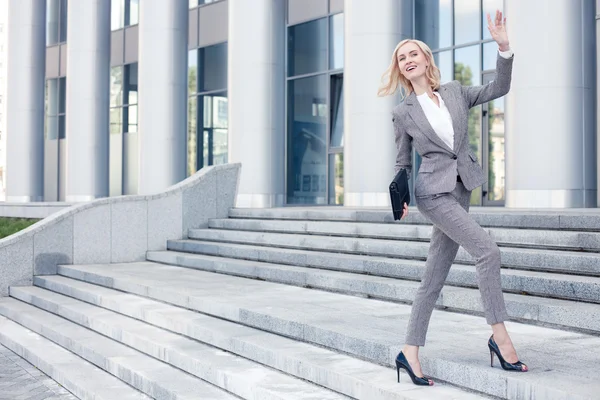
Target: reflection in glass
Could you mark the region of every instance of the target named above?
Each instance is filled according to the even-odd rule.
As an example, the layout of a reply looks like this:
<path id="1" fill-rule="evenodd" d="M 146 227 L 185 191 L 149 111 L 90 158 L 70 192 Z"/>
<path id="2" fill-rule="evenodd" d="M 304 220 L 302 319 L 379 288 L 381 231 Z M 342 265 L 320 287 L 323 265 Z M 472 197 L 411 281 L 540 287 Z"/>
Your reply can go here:
<path id="1" fill-rule="evenodd" d="M 344 68 L 344 14 L 340 13 L 330 17 L 330 68 L 335 69 Z"/>
<path id="2" fill-rule="evenodd" d="M 126 70 L 126 78 L 125 97 L 124 104 L 138 104 L 138 63 L 133 63 L 125 66 Z"/>
<path id="3" fill-rule="evenodd" d="M 287 198 L 287 204 L 326 204 L 327 147 L 326 134 L 327 113 L 322 112 L 322 105 L 326 106 L 327 88 L 327 75 L 318 76 L 290 81 L 288 89 L 288 123 Z"/>
<path id="4" fill-rule="evenodd" d="M 66 111 L 66 78 L 59 78 L 58 81 L 58 113 L 63 115 Z"/>
<path id="5" fill-rule="evenodd" d="M 455 33 L 454 44 L 457 45 L 480 40 L 480 0 L 462 0 L 454 2 Z"/>
<path id="6" fill-rule="evenodd" d="M 459 80 L 464 85 L 480 85 L 481 80 L 480 59 L 480 55 L 479 46 L 470 46 L 468 47 L 455 50 L 455 54 L 454 67 L 455 65 L 454 79 Z"/>
<path id="7" fill-rule="evenodd" d="M 201 164 L 203 168 L 204 167 L 209 166 L 211 161 L 210 158 L 210 154 L 209 149 L 211 149 L 212 145 L 211 141 L 212 137 L 209 132 L 208 130 L 204 130 L 203 133 L 203 147 L 202 156 L 203 154 L 202 161 L 198 163 Z"/>
<path id="8" fill-rule="evenodd" d="M 223 44 L 214 45 L 199 49 L 198 66 L 199 91 L 204 91 L 221 90 L 227 88 L 227 43 L 221 43 Z"/>
<path id="9" fill-rule="evenodd" d="M 187 146 L 187 168 L 188 176 L 190 176 L 198 170 L 197 163 L 197 146 L 198 148 L 197 139 L 197 96 L 188 97 L 188 113 Z"/>
<path id="10" fill-rule="evenodd" d="M 300 75 L 310 73 L 328 70 L 327 41 L 327 18 L 320 19 L 290 27 L 288 33 L 288 76 Z"/>
<path id="11" fill-rule="evenodd" d="M 436 64 L 440 70 L 441 78 L 441 83 L 451 82 L 454 78 L 453 75 L 453 71 L 452 52 L 451 50 L 442 52 L 434 53 L 434 59 Z"/>
<path id="12" fill-rule="evenodd" d="M 46 118 L 45 125 L 45 129 L 46 133 L 45 138 L 48 140 L 57 140 L 59 135 L 58 122 L 58 116 L 47 115 Z"/>
<path id="13" fill-rule="evenodd" d="M 343 167 L 343 153 L 338 153 L 334 154 L 329 154 L 329 204 L 343 205 L 344 196 Z"/>
<path id="14" fill-rule="evenodd" d="M 122 106 L 123 102 L 123 66 L 118 66 L 116 67 L 112 67 L 110 71 L 110 107 Z"/>
<path id="15" fill-rule="evenodd" d="M 117 30 L 124 27 L 125 17 L 125 0 L 111 0 L 111 30 Z"/>
<path id="16" fill-rule="evenodd" d="M 198 6 L 198 0 L 189 0 L 189 8 L 193 8 Z"/>
<path id="17" fill-rule="evenodd" d="M 131 105 L 127 107 L 125 107 L 127 111 L 127 115 L 126 122 L 127 120 L 126 128 L 125 132 L 132 133 L 133 133 L 137 132 L 138 122 L 138 106 L 136 105 Z"/>
<path id="18" fill-rule="evenodd" d="M 64 114 L 58 116 L 58 138 L 61 139 L 65 139 L 66 137 L 66 118 Z"/>
<path id="19" fill-rule="evenodd" d="M 123 194 L 123 179 L 122 175 L 123 169 L 123 138 L 120 132 L 111 132 L 109 136 L 109 196 L 118 196 Z M 115 110 L 120 110 L 120 108 Z"/>
<path id="20" fill-rule="evenodd" d="M 46 45 L 53 45 L 59 43 L 59 15 L 60 11 L 59 0 L 47 0 L 46 7 Z"/>
<path id="21" fill-rule="evenodd" d="M 505 136 L 504 113 L 504 97 L 502 97 L 488 102 L 488 135 L 489 145 L 488 164 L 489 168 L 488 185 L 488 200 L 493 201 L 501 201 L 505 200 Z"/>
<path id="22" fill-rule="evenodd" d="M 330 130 L 331 134 L 330 143 L 330 147 L 341 147 L 344 143 L 344 125 L 343 121 L 344 107 L 343 84 L 343 75 L 333 75 L 331 78 L 331 103 Z"/>
<path id="23" fill-rule="evenodd" d="M 496 64 L 498 53 L 498 46 L 496 42 L 489 42 L 483 44 L 483 70 L 492 70 L 496 69 Z"/>
<path id="24" fill-rule="evenodd" d="M 198 63 L 198 50 L 192 50 L 188 52 L 188 94 L 193 94 L 197 92 L 197 81 L 198 67 L 197 69 Z"/>
<path id="25" fill-rule="evenodd" d="M 117 108 L 111 108 L 110 111 L 110 134 L 118 134 L 122 133 L 122 110 L 124 110 L 120 107 L 115 107 Z"/>
<path id="26" fill-rule="evenodd" d="M 59 84 L 58 79 L 48 79 L 46 82 L 47 104 L 47 115 L 53 116 L 57 116 L 59 112 Z"/>
<path id="27" fill-rule="evenodd" d="M 495 14 L 497 9 L 503 12 L 503 6 L 504 0 L 483 0 L 482 19 L 482 25 L 483 39 L 492 38 L 487 27 L 487 14 L 489 13 L 493 22 L 495 19 Z"/>
<path id="28" fill-rule="evenodd" d="M 135 25 L 139 23 L 139 0 L 128 0 L 128 20 L 126 24 L 127 26 Z"/>
<path id="29" fill-rule="evenodd" d="M 130 131 L 130 132 L 123 135 L 123 181 L 122 186 L 124 195 L 137 194 L 138 190 L 139 153 L 138 148 L 138 133 L 134 133 Z"/>
<path id="30" fill-rule="evenodd" d="M 415 0 L 415 16 L 416 38 L 425 42 L 433 50 L 448 47 L 452 45 L 452 0 Z"/>
<path id="31" fill-rule="evenodd" d="M 212 146 L 213 153 L 213 165 L 223 164 L 227 163 L 228 157 L 228 133 L 226 129 L 213 129 L 213 148 Z"/>

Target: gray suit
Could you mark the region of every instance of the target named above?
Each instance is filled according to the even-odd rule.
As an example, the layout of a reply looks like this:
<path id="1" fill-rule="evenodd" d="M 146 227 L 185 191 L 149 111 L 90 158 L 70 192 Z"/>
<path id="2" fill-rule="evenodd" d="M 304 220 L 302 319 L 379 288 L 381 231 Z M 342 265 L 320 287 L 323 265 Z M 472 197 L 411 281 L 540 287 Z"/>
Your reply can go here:
<path id="1" fill-rule="evenodd" d="M 476 266 L 483 307 L 488 325 L 502 322 L 508 318 L 505 307 L 500 278 L 500 253 L 497 246 L 486 232 L 468 214 L 471 191 L 485 182 L 486 178 L 475 156 L 469 149 L 468 130 L 468 117 L 470 108 L 505 95 L 510 88 L 513 57 L 506 59 L 498 55 L 495 80 L 485 86 L 467 87 L 455 81 L 442 85 L 439 90 L 452 118 L 454 131 L 454 149 L 450 149 L 432 128 L 414 93 L 408 96 L 405 101 L 394 109 L 393 118 L 397 151 L 395 171 L 404 168 L 411 172 L 412 146 L 423 158 L 415 184 L 415 196 L 418 210 L 431 220 L 434 225 L 425 272 L 413 304 L 406 340 L 409 345 L 423 346 L 432 311 L 460 245 L 477 260 Z M 457 182 L 458 176 L 462 182 Z"/>

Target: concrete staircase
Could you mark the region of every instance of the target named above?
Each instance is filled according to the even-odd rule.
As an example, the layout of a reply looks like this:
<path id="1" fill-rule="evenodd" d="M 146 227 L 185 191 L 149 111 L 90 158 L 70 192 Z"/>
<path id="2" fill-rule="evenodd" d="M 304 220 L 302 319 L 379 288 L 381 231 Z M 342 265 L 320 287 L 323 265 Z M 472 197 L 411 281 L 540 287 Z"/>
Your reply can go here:
<path id="1" fill-rule="evenodd" d="M 531 212 L 500 209 L 474 209 L 471 214 L 501 245 L 505 296 L 512 321 L 507 324 L 521 358 L 531 369 L 525 374 L 504 372 L 497 364 L 490 369 L 487 343 L 491 331 L 482 316 L 473 259 L 461 249 L 433 315 L 426 345 L 421 352 L 422 369 L 437 380 L 434 387 L 415 387 L 404 372 L 398 385 L 392 361 L 402 346 L 412 300 L 424 267 L 431 227 L 415 209 L 403 223 L 393 222 L 389 211 L 340 208 L 287 208 L 279 209 L 231 209 L 228 219 L 211 219 L 207 229 L 189 229 L 188 239 L 168 241 L 166 251 L 149 251 L 144 262 L 59 266 L 56 275 L 36 276 L 32 286 L 11 286 L 9 298 L 0 299 L 0 342 L 31 361 L 82 399 L 156 398 L 161 399 L 427 399 L 597 399 L 600 387 L 600 213 L 596 210 Z"/>

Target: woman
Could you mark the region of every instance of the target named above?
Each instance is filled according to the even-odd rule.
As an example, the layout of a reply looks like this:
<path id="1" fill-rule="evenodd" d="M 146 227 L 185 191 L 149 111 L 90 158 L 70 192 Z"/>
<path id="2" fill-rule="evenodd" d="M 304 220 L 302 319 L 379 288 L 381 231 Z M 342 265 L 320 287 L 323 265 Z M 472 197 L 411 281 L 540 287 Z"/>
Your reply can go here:
<path id="1" fill-rule="evenodd" d="M 433 385 L 433 381 L 423 376 L 418 357 L 419 346 L 424 346 L 429 321 L 435 304 L 460 245 L 477 260 L 476 268 L 485 316 L 493 332 L 488 342 L 492 365 L 495 354 L 505 370 L 526 372 L 528 367 L 520 362 L 504 324 L 507 316 L 501 285 L 499 249 L 490 237 L 468 214 L 471 191 L 484 183 L 486 179 L 476 157 L 469 149 L 468 130 L 468 117 L 470 108 L 505 95 L 510 87 L 513 58 L 501 11 L 497 11 L 494 22 L 488 14 L 488 29 L 499 47 L 495 80 L 485 86 L 466 87 L 455 81 L 440 86 L 440 74 L 428 45 L 416 40 L 403 40 L 394 51 L 391 64 L 383 78 L 388 80 L 379 90 L 379 96 L 394 94 L 400 84 L 408 97 L 392 111 L 397 151 L 395 172 L 404 167 L 410 173 L 413 145 L 422 158 L 415 186 L 415 196 L 418 210 L 434 224 L 424 275 L 413 303 L 404 347 L 395 360 L 399 379 L 399 368 L 405 369 L 416 385 Z M 408 205 L 404 204 L 402 219 L 408 214 Z"/>

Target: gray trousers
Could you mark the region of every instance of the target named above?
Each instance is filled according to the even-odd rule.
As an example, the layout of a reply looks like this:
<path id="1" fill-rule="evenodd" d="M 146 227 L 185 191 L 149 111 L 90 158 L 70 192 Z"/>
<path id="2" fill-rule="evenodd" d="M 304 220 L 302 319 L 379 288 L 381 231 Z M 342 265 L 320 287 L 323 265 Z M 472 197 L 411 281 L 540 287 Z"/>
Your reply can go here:
<path id="1" fill-rule="evenodd" d="M 471 192 L 465 189 L 462 183 L 458 182 L 453 192 L 416 198 L 417 206 L 422 215 L 430 219 L 434 225 L 424 275 L 413 303 L 405 341 L 406 345 L 424 346 L 429 323 L 432 312 L 456 255 L 460 244 L 476 261 L 476 268 L 479 288 L 486 320 L 490 325 L 502 322 L 508 318 L 501 286 L 500 268 L 501 264 L 499 248 L 484 229 L 479 226 L 468 214 Z"/>

